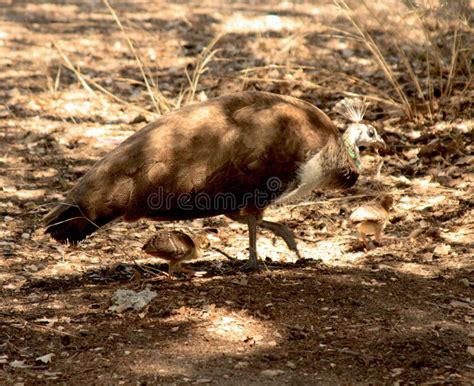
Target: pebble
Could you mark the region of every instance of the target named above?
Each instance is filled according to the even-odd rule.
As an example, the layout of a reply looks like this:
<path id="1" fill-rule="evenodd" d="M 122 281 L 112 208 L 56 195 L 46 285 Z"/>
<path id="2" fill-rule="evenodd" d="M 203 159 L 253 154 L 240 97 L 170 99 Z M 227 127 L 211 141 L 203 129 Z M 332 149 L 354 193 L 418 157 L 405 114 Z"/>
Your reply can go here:
<path id="1" fill-rule="evenodd" d="M 30 238 L 30 234 L 28 233 L 22 233 L 21 236 L 22 239 L 28 239 Z"/>
<path id="2" fill-rule="evenodd" d="M 294 362 L 290 361 L 289 360 L 286 364 L 286 366 L 293 370 L 296 369 L 297 366 L 296 366 Z"/>
<path id="3" fill-rule="evenodd" d="M 464 286 L 468 288 L 470 287 L 470 283 L 468 279 L 464 278 L 460 280 L 460 283 L 464 285 Z"/>
<path id="4" fill-rule="evenodd" d="M 249 365 L 249 363 L 245 361 L 241 361 L 237 363 L 234 367 L 234 369 L 244 369 L 248 367 Z"/>
<path id="5" fill-rule="evenodd" d="M 260 374 L 263 376 L 272 377 L 278 376 L 284 374 L 285 372 L 285 371 L 278 369 L 268 369 L 266 370 L 262 370 Z"/>
<path id="6" fill-rule="evenodd" d="M 25 267 L 27 268 L 27 269 L 32 272 L 37 272 L 39 269 L 36 265 L 32 264 Z"/>

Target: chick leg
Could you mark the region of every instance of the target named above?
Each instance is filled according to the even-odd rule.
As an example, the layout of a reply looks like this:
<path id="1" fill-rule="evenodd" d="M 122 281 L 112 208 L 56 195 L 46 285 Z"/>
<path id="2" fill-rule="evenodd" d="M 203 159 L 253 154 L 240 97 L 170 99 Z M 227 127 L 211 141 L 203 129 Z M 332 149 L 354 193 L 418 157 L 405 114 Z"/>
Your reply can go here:
<path id="1" fill-rule="evenodd" d="M 174 275 L 173 274 L 174 268 L 177 263 L 178 262 L 174 262 L 170 261 L 168 264 L 168 280 L 172 280 L 174 279 Z"/>
<path id="2" fill-rule="evenodd" d="M 374 238 L 378 246 L 379 244 L 380 246 L 380 241 L 382 234 L 382 227 L 377 227 L 374 233 Z"/>
<path id="3" fill-rule="evenodd" d="M 367 250 L 371 249 L 370 246 L 370 245 L 365 233 L 359 230 L 359 241 L 364 245 Z"/>
<path id="4" fill-rule="evenodd" d="M 296 241 L 290 229 L 286 225 L 272 222 L 264 220 L 261 220 L 258 224 L 259 226 L 272 232 L 277 236 L 283 239 L 290 250 L 294 251 L 298 258 L 298 260 L 302 258 L 298 249 Z"/>

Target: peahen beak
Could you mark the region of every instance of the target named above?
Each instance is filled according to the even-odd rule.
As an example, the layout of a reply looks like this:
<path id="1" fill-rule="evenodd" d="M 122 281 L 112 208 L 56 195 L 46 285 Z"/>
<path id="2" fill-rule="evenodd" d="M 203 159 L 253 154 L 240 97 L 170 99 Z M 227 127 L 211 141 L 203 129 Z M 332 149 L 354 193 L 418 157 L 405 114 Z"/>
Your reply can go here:
<path id="1" fill-rule="evenodd" d="M 386 148 L 387 146 L 384 140 L 377 134 L 377 137 L 374 142 L 374 147 L 379 148 Z"/>

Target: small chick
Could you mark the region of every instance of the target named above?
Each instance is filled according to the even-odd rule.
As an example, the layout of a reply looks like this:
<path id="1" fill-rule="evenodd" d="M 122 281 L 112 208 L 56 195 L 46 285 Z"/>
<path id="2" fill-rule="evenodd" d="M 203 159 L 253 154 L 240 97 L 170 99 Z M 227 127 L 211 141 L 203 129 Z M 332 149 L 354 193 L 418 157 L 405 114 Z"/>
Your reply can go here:
<path id="1" fill-rule="evenodd" d="M 373 234 L 376 242 L 379 243 L 384 229 L 389 219 L 389 211 L 393 205 L 393 201 L 392 197 L 388 195 L 385 195 L 375 202 L 365 204 L 356 209 L 350 216 L 350 221 L 355 224 L 359 234 L 359 240 L 365 244 L 365 248 L 370 249 L 369 243 L 366 235 Z"/>
<path id="2" fill-rule="evenodd" d="M 176 267 L 180 272 L 194 273 L 194 271 L 180 267 L 181 263 L 202 257 L 202 248 L 210 247 L 210 242 L 205 234 L 201 234 L 194 237 L 194 238 L 180 231 L 166 231 L 153 236 L 145 243 L 142 249 L 147 253 L 153 256 L 161 258 L 168 261 L 169 267 L 168 273 L 170 278 L 173 276 L 173 271 Z"/>

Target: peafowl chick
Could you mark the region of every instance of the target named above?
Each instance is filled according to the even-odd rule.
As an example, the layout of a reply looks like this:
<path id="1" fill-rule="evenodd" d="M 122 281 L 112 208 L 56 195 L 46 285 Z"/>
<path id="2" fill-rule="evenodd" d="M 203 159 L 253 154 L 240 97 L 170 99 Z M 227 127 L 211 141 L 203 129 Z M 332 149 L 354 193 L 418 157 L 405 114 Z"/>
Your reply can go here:
<path id="1" fill-rule="evenodd" d="M 194 237 L 192 237 L 180 231 L 166 231 L 153 236 L 145 243 L 142 249 L 148 254 L 168 261 L 169 267 L 168 273 L 171 279 L 173 276 L 173 272 L 176 268 L 179 271 L 187 273 L 195 273 L 191 270 L 180 266 L 183 262 L 193 260 L 202 257 L 202 248 L 208 248 L 210 244 L 209 240 L 205 234 L 200 234 Z"/>
<path id="2" fill-rule="evenodd" d="M 393 204 L 393 198 L 389 195 L 383 195 L 380 199 L 374 202 L 364 204 L 356 209 L 351 215 L 350 218 L 351 223 L 355 225 L 359 235 L 359 239 L 367 249 L 371 249 L 372 246 L 367 239 L 367 235 L 374 235 L 375 242 L 379 243 L 384 229 L 389 220 L 389 212 Z"/>

